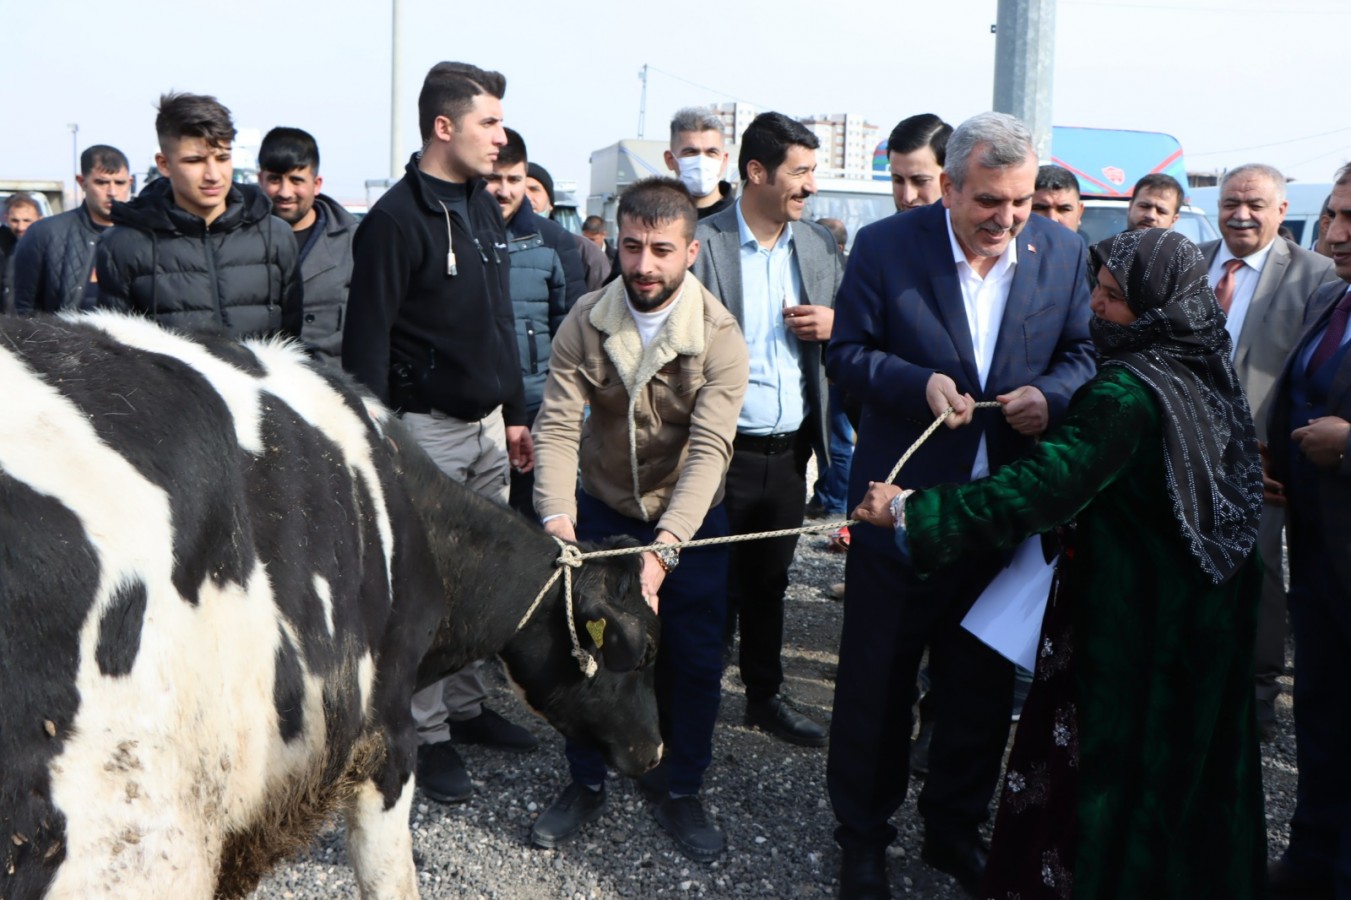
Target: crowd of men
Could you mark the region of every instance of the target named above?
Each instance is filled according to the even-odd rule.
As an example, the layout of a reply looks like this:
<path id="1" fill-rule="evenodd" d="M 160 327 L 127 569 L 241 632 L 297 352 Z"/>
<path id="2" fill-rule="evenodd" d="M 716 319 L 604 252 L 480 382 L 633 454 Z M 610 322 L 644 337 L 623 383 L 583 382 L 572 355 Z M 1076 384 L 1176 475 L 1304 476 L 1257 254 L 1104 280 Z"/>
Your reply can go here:
<path id="1" fill-rule="evenodd" d="M 11 197 L 0 236 L 5 312 L 34 315 L 102 308 L 134 312 L 186 331 L 293 336 L 395 408 L 444 474 L 531 517 L 565 541 L 627 535 L 658 549 L 642 554 L 641 588 L 664 622 L 656 678 L 667 756 L 640 784 L 662 826 L 689 858 L 709 862 L 724 852 L 724 838 L 699 798 L 721 696 L 721 670 L 738 637 L 746 723 L 799 746 L 822 748 L 841 852 L 841 897 L 889 897 L 884 852 L 911 778 L 911 709 L 926 683 L 919 811 L 925 822 L 923 860 L 976 890 L 986 855 L 978 830 L 988 816 L 1014 702 L 1014 667 L 958 624 L 1003 561 L 976 558 L 940 577 L 918 580 L 885 531 L 857 526 L 847 558 L 845 612 L 833 717 L 822 723 L 783 691 L 784 600 L 796 536 L 679 551 L 687 539 L 791 528 L 803 522 L 808 459 L 821 465 L 809 510 L 842 514 L 935 416 L 951 406 L 963 427 L 918 453 L 905 472 L 907 488 L 974 479 L 1029 452 L 1094 370 L 1079 181 L 1064 168 L 1037 165 L 1026 126 L 1009 116 L 983 113 L 955 127 L 928 112 L 902 120 L 886 144 L 897 214 L 862 228 L 847 255 L 843 223 L 803 219 L 816 185 L 818 138 L 798 121 L 774 111 L 759 115 L 740 138 L 735 190 L 721 120 L 706 110 L 682 109 L 671 122 L 667 178 L 648 179 L 622 193 L 615 224 L 590 216 L 577 236 L 550 220 L 554 183 L 503 119 L 504 76 L 450 61 L 427 73 L 417 103 L 423 146 L 360 224 L 322 189 L 319 147 L 305 130 L 278 126 L 261 142 L 258 186 L 233 180 L 231 113 L 213 97 L 172 92 L 158 105 L 156 178 L 132 199 L 128 159 L 114 147 L 93 145 L 80 157 L 82 205 L 46 219 L 33 197 Z M 1341 169 L 1320 226 L 1325 257 L 1280 236 L 1287 180 L 1273 167 L 1255 163 L 1228 171 L 1220 185 L 1220 240 L 1202 246 L 1234 346 L 1234 363 L 1273 463 L 1260 542 L 1267 572 L 1255 685 L 1259 724 L 1270 734 L 1284 660 L 1287 603 L 1297 643 L 1295 694 L 1300 783 L 1290 850 L 1271 867 L 1276 892 L 1351 890 L 1351 720 L 1339 692 L 1351 673 L 1351 601 L 1344 511 L 1351 500 L 1349 311 L 1351 271 L 1351 173 Z M 479 743 L 525 753 L 538 745 L 531 733 L 488 707 L 479 664 L 416 694 L 420 787 L 436 802 L 464 802 L 474 789 L 456 744 Z M 579 834 L 605 807 L 606 764 L 592 747 L 567 745 L 568 783 L 531 829 L 534 844 L 553 848 Z M 1172 228 L 1186 195 L 1180 183 L 1155 173 L 1134 186 L 1127 228 Z M 1002 410 L 976 418 L 972 400 L 997 400 Z M 1282 534 L 1291 549 L 1289 595 L 1282 577 Z"/>

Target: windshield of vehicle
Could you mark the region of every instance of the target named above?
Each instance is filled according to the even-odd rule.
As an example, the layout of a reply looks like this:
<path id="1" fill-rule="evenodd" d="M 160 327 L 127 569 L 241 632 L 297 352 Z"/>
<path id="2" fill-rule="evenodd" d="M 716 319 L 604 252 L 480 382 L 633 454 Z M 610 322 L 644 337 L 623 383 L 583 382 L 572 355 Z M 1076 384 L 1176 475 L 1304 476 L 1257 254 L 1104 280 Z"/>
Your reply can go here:
<path id="1" fill-rule="evenodd" d="M 1125 229 L 1127 204 L 1085 206 L 1080 229 L 1090 246 Z M 1216 239 L 1220 237 L 1213 226 L 1200 211 L 1183 209 L 1173 229 L 1197 244 Z"/>

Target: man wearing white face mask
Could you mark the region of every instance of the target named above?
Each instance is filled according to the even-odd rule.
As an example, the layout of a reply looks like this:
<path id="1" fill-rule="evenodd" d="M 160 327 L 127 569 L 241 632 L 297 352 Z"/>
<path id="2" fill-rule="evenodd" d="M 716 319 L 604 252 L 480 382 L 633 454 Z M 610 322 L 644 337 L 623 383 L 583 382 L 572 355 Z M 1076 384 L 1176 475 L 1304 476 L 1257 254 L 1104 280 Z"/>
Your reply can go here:
<path id="1" fill-rule="evenodd" d="M 708 109 L 691 107 L 679 110 L 672 119 L 670 148 L 664 155 L 667 166 L 689 190 L 695 201 L 698 217 L 702 220 L 731 206 L 735 201 L 731 184 L 724 179 L 728 162 L 722 120 Z"/>

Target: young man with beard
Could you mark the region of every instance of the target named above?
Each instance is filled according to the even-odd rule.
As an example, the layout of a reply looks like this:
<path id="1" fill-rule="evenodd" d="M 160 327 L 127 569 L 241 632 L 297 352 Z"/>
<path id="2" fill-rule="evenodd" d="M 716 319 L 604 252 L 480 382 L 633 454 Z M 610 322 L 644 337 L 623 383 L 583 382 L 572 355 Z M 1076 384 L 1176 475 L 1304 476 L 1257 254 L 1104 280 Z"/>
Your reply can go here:
<path id="1" fill-rule="evenodd" d="M 683 108 L 676 113 L 670 124 L 670 147 L 664 154 L 666 165 L 689 190 L 694 199 L 700 220 L 723 211 L 732 205 L 736 199 L 732 186 L 724 179 L 729 157 L 725 147 L 725 137 L 722 120 L 710 110 L 702 108 Z"/>
<path id="2" fill-rule="evenodd" d="M 1066 168 L 1056 165 L 1044 165 L 1039 168 L 1031 208 L 1032 212 L 1057 222 L 1078 233 L 1085 207 L 1082 200 L 1077 177 Z"/>
<path id="3" fill-rule="evenodd" d="M 547 531 L 567 541 L 624 534 L 646 543 L 668 544 L 728 534 L 728 519 L 722 500 L 738 410 L 747 385 L 747 350 L 733 317 L 687 268 L 700 252 L 694 236 L 696 213 L 687 190 L 676 180 L 654 177 L 625 190 L 617 212 L 622 277 L 578 302 L 559 329 L 542 406 L 535 425 L 538 457 L 535 503 Z M 659 822 L 688 857 L 706 863 L 722 854 L 726 842 L 698 799 L 702 778 L 712 759 L 712 736 L 721 694 L 721 639 L 727 584 L 728 552 L 722 545 L 681 552 L 676 549 L 642 553 L 640 581 L 645 598 L 661 614 L 662 634 L 656 664 L 657 693 L 666 750 L 661 766 L 641 779 Z M 532 842 L 547 849 L 559 846 L 600 814 L 605 803 L 606 762 L 595 750 L 569 743 L 566 750 L 572 781 L 532 827 Z"/>
<path id="4" fill-rule="evenodd" d="M 1142 177 L 1134 186 L 1127 212 L 1127 230 L 1141 230 L 1151 228 L 1172 229 L 1180 216 L 1180 209 L 1185 199 L 1185 192 L 1181 184 L 1174 178 L 1163 173 L 1151 173 Z"/>
<path id="5" fill-rule="evenodd" d="M 425 77 L 417 105 L 424 146 L 408 162 L 405 176 L 379 199 L 358 227 L 353 246 L 353 271 L 342 344 L 342 366 L 400 413 L 409 430 L 446 475 L 503 504 L 508 500 L 509 470 L 530 471 L 535 460 L 527 426 L 508 284 L 507 242 L 500 211 L 485 182 L 506 139 L 501 120 L 505 77 L 466 63 L 441 62 Z M 415 693 L 412 708 L 418 731 L 418 781 L 425 794 L 441 803 L 463 802 L 472 794 L 472 782 L 451 740 L 525 752 L 538 746 L 532 734 L 486 707 L 479 662 Z"/>
<path id="6" fill-rule="evenodd" d="M 743 329 L 751 359 L 750 384 L 739 416 L 734 452 L 727 480 L 727 509 L 733 533 L 742 534 L 801 526 L 804 511 L 806 465 L 813 451 L 828 461 L 829 425 L 822 348 L 831 336 L 834 298 L 843 274 L 842 258 L 834 237 L 824 227 L 802 219 L 807 199 L 815 192 L 817 137 L 802 124 L 782 114 L 770 111 L 754 118 L 740 141 L 741 197 L 730 208 L 701 221 L 696 234 L 703 248 L 693 267 L 694 274 L 724 303 Z M 740 673 L 747 690 L 746 722 L 794 744 L 817 747 L 827 744 L 827 729 L 797 708 L 781 690 L 784 679 L 781 660 L 785 594 L 797 536 L 733 544 L 729 593 L 728 637 L 740 625 Z"/>
<path id="7" fill-rule="evenodd" d="M 113 202 L 129 200 L 131 180 L 127 158 L 120 150 L 105 144 L 88 147 L 81 155 L 78 182 L 85 192 L 84 202 L 78 208 L 35 222 L 15 261 L 14 306 L 19 315 L 94 307 L 97 301 L 97 286 L 91 279 L 96 240 L 113 224 L 110 218 Z"/>
<path id="8" fill-rule="evenodd" d="M 132 202 L 113 204 L 110 217 L 115 226 L 98 241 L 95 257 L 100 306 L 143 314 L 165 325 L 191 332 L 222 331 L 236 337 L 252 335 L 298 335 L 301 329 L 303 288 L 298 274 L 295 242 L 286 223 L 271 215 L 268 199 L 256 186 L 233 183 L 232 146 L 236 133 L 229 111 L 213 97 L 183 93 L 162 95 L 155 124 L 160 148 L 154 159 L 161 177 L 151 183 Z"/>
<path id="9" fill-rule="evenodd" d="M 305 301 L 301 338 L 310 348 L 335 362 L 340 359 L 342 327 L 352 270 L 352 242 L 358 222 L 336 201 L 320 192 L 324 181 L 319 173 L 319 152 L 314 137 L 299 128 L 276 127 L 265 136 L 259 150 L 259 184 L 273 204 L 273 213 L 291 226 L 298 250 Z"/>

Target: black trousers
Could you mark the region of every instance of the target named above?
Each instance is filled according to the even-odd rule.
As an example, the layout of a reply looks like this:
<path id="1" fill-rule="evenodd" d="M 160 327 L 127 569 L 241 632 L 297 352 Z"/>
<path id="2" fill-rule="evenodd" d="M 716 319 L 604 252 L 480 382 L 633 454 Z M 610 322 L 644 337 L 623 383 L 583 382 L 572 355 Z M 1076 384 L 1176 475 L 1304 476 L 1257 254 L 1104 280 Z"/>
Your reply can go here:
<path id="1" fill-rule="evenodd" d="M 927 642 L 932 679 L 942 687 L 929 695 L 935 724 L 929 756 L 930 770 L 918 803 L 929 836 L 948 841 L 974 839 L 994 793 L 1010 724 L 1013 666 L 959 626 L 961 618 L 1004 561 L 997 555 L 975 559 L 920 582 L 901 560 L 861 545 L 856 533 L 846 563 L 847 590 L 827 766 L 827 788 L 839 825 L 835 838 L 845 849 L 880 850 L 893 840 L 897 831 L 888 821 L 905 799 L 909 781 L 909 750 L 917 672 Z"/>
<path id="2" fill-rule="evenodd" d="M 749 701 L 766 700 L 779 692 L 784 675 L 780 658 L 784 626 L 784 599 L 798 536 L 731 543 L 728 592 L 729 634 L 739 624 L 741 639 L 739 667 Z M 732 535 L 799 527 L 803 522 L 806 488 L 805 471 L 811 451 L 808 429 L 801 429 L 787 446 L 767 449 L 758 442 L 738 437 L 728 471 L 724 502 Z"/>

